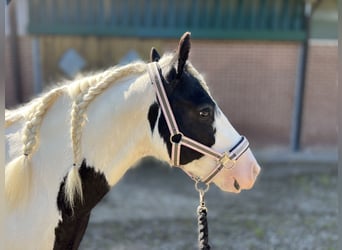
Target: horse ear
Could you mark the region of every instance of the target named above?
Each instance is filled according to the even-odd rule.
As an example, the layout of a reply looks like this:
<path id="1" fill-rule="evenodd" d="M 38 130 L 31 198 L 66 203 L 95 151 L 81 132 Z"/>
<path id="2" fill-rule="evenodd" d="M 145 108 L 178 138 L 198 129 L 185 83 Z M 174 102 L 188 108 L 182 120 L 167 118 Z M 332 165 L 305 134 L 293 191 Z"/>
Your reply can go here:
<path id="1" fill-rule="evenodd" d="M 160 56 L 156 49 L 153 47 L 152 48 L 150 54 L 150 61 L 153 62 L 158 62 L 160 58 Z"/>
<path id="2" fill-rule="evenodd" d="M 190 32 L 185 32 L 187 33 L 184 33 L 179 42 L 177 53 L 178 55 L 177 77 L 178 78 L 180 78 L 182 74 L 186 61 L 188 58 L 191 46 L 190 37 Z"/>

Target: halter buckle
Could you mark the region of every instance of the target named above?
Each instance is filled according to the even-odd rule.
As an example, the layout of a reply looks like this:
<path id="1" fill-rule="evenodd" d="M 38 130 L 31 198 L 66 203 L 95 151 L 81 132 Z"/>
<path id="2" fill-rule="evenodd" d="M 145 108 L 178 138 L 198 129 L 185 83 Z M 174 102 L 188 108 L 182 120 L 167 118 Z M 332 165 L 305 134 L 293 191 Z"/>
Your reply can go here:
<path id="1" fill-rule="evenodd" d="M 224 152 L 222 156 L 219 160 L 219 163 L 223 165 L 224 166 L 226 166 L 228 162 L 232 162 L 234 165 L 236 162 L 236 161 L 231 159 L 228 154 L 227 152 Z"/>

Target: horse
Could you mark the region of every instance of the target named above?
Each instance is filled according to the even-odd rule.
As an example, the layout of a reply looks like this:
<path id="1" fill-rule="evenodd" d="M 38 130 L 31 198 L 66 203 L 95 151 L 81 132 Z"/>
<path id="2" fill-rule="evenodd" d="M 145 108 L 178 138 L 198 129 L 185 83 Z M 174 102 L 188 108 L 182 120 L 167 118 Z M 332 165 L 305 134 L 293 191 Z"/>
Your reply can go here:
<path id="1" fill-rule="evenodd" d="M 128 170 L 146 156 L 151 156 L 175 166 L 179 167 L 197 183 L 214 184 L 224 191 L 236 193 L 252 188 L 260 171 L 260 167 L 248 146 L 248 141 L 237 132 L 214 100 L 205 80 L 188 59 L 191 47 L 190 33 L 186 32 L 181 38 L 175 51 L 161 55 L 153 47 L 150 54 L 150 63 L 138 61 L 122 66 L 115 66 L 103 71 L 86 75 L 55 86 L 26 104 L 15 109 L 5 111 L 5 143 L 6 147 L 5 186 L 5 249 L 64 249 L 77 249 L 86 230 L 91 211 L 110 189 L 115 186 Z"/>

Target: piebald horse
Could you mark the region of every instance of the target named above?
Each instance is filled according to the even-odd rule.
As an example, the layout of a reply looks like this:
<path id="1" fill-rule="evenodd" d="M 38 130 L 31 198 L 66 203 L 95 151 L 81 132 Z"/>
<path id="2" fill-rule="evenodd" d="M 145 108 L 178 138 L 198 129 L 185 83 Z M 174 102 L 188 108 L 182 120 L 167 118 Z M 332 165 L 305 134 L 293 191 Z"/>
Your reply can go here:
<path id="1" fill-rule="evenodd" d="M 6 110 L 5 116 L 6 128 L 6 157 L 5 180 L 6 210 L 5 225 L 5 249 L 11 250 L 70 249 L 77 249 L 85 232 L 91 211 L 109 190 L 123 177 L 127 170 L 136 164 L 143 156 L 152 156 L 179 167 L 196 181 L 215 184 L 224 191 L 237 193 L 244 189 L 251 189 L 259 173 L 260 168 L 248 146 L 248 141 L 236 131 L 213 99 L 204 79 L 188 60 L 190 49 L 190 33 L 186 32 L 181 38 L 176 52 L 161 56 L 153 47 L 151 53 L 151 63 L 137 62 L 123 66 L 110 68 L 102 72 L 80 78 L 70 82 L 56 86 L 25 105 L 14 110 Z M 238 148 L 240 152 L 232 153 Z"/>

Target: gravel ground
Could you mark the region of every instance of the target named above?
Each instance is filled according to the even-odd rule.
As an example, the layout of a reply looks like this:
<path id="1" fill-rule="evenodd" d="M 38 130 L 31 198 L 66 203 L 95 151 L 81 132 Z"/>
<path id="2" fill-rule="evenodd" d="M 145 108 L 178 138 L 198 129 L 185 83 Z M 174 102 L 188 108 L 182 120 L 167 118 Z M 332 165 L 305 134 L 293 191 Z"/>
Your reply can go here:
<path id="1" fill-rule="evenodd" d="M 338 231 L 337 224 L 338 203 L 337 190 L 337 168 L 332 164 L 297 165 L 293 163 L 289 165 L 283 164 L 263 164 L 262 172 L 254 188 L 237 195 L 224 193 L 212 185 L 206 196 L 206 202 L 208 209 L 209 238 L 212 249 L 255 250 L 337 250 Z M 85 250 L 178 250 L 197 249 L 197 234 L 196 209 L 198 205 L 198 196 L 190 179 L 178 169 L 172 169 L 160 163 L 147 158 L 140 166 L 128 172 L 120 183 L 112 189 L 104 199 L 93 211 L 86 234 L 83 239 L 80 249 Z"/>

